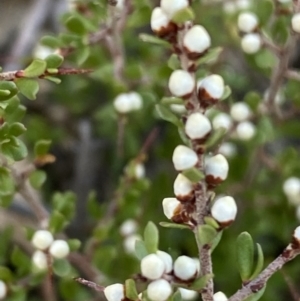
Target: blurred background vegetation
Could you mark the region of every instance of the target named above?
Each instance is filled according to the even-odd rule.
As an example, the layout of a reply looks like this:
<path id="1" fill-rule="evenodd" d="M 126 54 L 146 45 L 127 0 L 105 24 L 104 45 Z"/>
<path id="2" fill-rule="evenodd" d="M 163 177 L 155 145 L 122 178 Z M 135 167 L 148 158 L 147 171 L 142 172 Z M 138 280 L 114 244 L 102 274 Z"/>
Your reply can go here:
<path id="1" fill-rule="evenodd" d="M 41 198 L 49 213 L 56 209 L 52 202 L 54 193 L 71 191 L 75 194 L 73 212 L 66 230 L 68 237 L 82 240 L 81 251 L 86 253 L 89 262 L 107 276 L 107 283 L 124 280 L 140 270 L 138 259 L 124 250 L 123 239 L 119 231 L 120 226 L 127 218 L 138 221 L 138 233 L 142 234 L 145 225 L 150 219 L 157 224 L 164 219 L 161 203 L 164 197 L 173 196 L 173 182 L 176 176 L 171 159 L 175 146 L 181 143 L 177 128 L 158 117 L 153 107 L 168 95 L 167 82 L 172 70 L 168 62 L 171 52 L 168 47 L 144 42 L 140 37 L 141 33 L 152 34 L 149 26 L 152 9 L 159 4 L 156 0 L 134 0 L 118 42 L 124 54 L 124 64 L 120 77 L 116 78 L 115 65 L 118 54 L 114 53 L 105 37 L 97 41 L 96 35 L 100 26 L 107 27 L 107 2 L 102 0 L 68 2 L 64 0 L 2 0 L 0 6 L 0 64 L 5 72 L 21 69 L 40 53 L 40 46 L 49 47 L 50 53 L 59 47 L 65 57 L 64 68 L 92 68 L 91 74 L 64 76 L 60 85 L 40 79 L 40 91 L 35 101 L 21 99 L 27 110 L 23 123 L 28 131 L 21 137 L 29 149 L 29 157 L 21 165 L 32 160 L 34 144 L 38 139 L 52 140 L 50 151 L 56 158 L 56 162 L 41 168 L 47 175 L 47 179 L 40 191 Z M 199 76 L 212 72 L 222 75 L 232 91 L 231 97 L 221 104 L 220 109 L 229 112 L 230 104 L 243 100 L 249 104 L 255 114 L 253 121 L 258 128 L 255 138 L 246 142 L 231 138 L 237 149 L 236 155 L 229 158 L 230 172 L 228 179 L 218 188 L 217 193 L 231 195 L 236 199 L 239 210 L 237 219 L 231 227 L 225 231 L 221 242 L 213 254 L 216 291 L 222 290 L 229 296 L 242 285 L 236 268 L 235 239 L 240 232 L 247 231 L 262 245 L 267 263 L 275 258 L 290 241 L 291 234 L 298 223 L 294 206 L 289 203 L 282 190 L 282 184 L 287 177 L 300 175 L 299 145 L 300 131 L 300 85 L 291 79 L 282 86 L 284 102 L 281 106 L 283 112 L 293 112 L 291 118 L 283 119 L 262 113 L 260 109 L 277 59 L 265 48 L 254 55 L 245 55 L 240 48 L 240 39 L 236 24 L 237 16 L 243 9 L 228 10 L 228 1 L 196 1 L 193 5 L 196 17 L 195 23 L 203 25 L 211 35 L 213 48 L 222 47 L 220 55 L 199 70 Z M 31 249 L 27 246 L 23 228 L 32 229 L 38 227 L 34 215 L 17 196 L 8 208 L 1 209 L 0 265 L 9 267 L 14 274 L 14 281 L 20 285 L 6 300 L 39 300 L 47 294 L 36 285 L 46 276 L 38 273 L 23 287 L 21 283 L 32 272 L 30 263 Z M 60 300 L 81 301 L 103 299 L 71 280 L 76 275 L 88 277 L 79 267 L 74 268 L 62 259 L 54 270 L 54 279 Z M 257 13 L 262 25 L 273 25 L 267 31 L 277 43 L 283 43 L 287 37 L 289 16 L 276 12 L 275 1 L 251 0 L 247 9 Z M 300 259 L 296 258 L 270 280 L 262 300 L 291 300 L 293 285 L 298 288 Z M 198 251 L 191 231 L 160 228 L 160 247 L 174 257 L 183 254 L 195 257 Z M 120 93 L 134 90 L 143 97 L 143 108 L 120 118 L 113 106 L 113 100 Z M 146 176 L 136 179 L 124 168 L 135 159 L 145 162 Z M 294 68 L 300 64 L 298 46 L 290 63 Z M 73 25 L 69 21 L 72 16 L 78 17 L 80 25 Z M 73 199 L 73 194 L 55 195 Z M 88 39 L 95 38 L 96 42 L 89 45 Z M 146 152 L 143 146 L 148 141 Z"/>

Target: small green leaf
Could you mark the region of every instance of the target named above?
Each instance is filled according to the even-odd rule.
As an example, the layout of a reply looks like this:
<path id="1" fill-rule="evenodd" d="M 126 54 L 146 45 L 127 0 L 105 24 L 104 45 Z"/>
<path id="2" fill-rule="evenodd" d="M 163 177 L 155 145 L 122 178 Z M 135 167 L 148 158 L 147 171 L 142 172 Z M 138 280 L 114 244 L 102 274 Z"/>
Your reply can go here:
<path id="1" fill-rule="evenodd" d="M 42 185 L 43 185 L 46 180 L 47 177 L 45 172 L 41 170 L 36 170 L 30 174 L 29 180 L 31 185 L 36 189 L 40 189 Z"/>
<path id="2" fill-rule="evenodd" d="M 54 210 L 51 215 L 49 223 L 49 230 L 53 233 L 58 233 L 62 231 L 68 224 L 68 222 L 65 217 L 65 216 L 61 214 L 61 213 L 56 210 Z"/>
<path id="3" fill-rule="evenodd" d="M 22 123 L 16 122 L 12 124 L 11 124 L 8 131 L 8 135 L 11 135 L 16 137 L 22 135 L 27 130 L 25 126 Z"/>
<path id="4" fill-rule="evenodd" d="M 165 105 L 178 104 L 184 104 L 184 102 L 182 98 L 174 97 L 163 97 L 161 101 L 161 103 Z"/>
<path id="5" fill-rule="evenodd" d="M 62 56 L 58 54 L 52 54 L 48 56 L 47 56 L 45 60 L 47 65 L 46 69 L 53 68 L 57 68 L 62 64 L 64 60 L 63 56 Z"/>
<path id="6" fill-rule="evenodd" d="M 160 222 L 159 225 L 166 228 L 184 229 L 190 229 L 190 227 L 186 225 L 173 223 L 165 222 Z"/>
<path id="7" fill-rule="evenodd" d="M 41 75 L 45 72 L 46 68 L 47 65 L 45 61 L 40 59 L 34 59 L 30 65 L 23 71 L 23 76 L 26 77 L 32 78 L 33 77 L 37 77 Z"/>
<path id="8" fill-rule="evenodd" d="M 149 254 L 145 245 L 144 241 L 140 240 L 136 240 L 135 243 L 135 253 L 136 257 L 140 260 L 142 259 Z"/>
<path id="9" fill-rule="evenodd" d="M 34 148 L 34 153 L 36 157 L 42 156 L 47 154 L 49 150 L 51 144 L 51 140 L 40 140 L 36 142 Z"/>
<path id="10" fill-rule="evenodd" d="M 214 239 L 217 235 L 218 234 L 215 228 L 214 228 L 209 225 L 205 224 L 206 225 L 199 225 L 197 228 L 197 238 L 199 242 L 202 246 L 211 244 Z"/>
<path id="11" fill-rule="evenodd" d="M 159 104 L 158 103 L 155 107 L 158 114 L 161 119 L 162 117 L 162 119 L 172 123 L 177 126 L 181 126 L 181 124 L 179 120 L 176 115 L 169 110 L 166 106 Z"/>
<path id="12" fill-rule="evenodd" d="M 69 246 L 71 252 L 76 251 L 80 248 L 81 244 L 81 241 L 77 239 L 68 239 L 67 242 Z"/>
<path id="13" fill-rule="evenodd" d="M 138 295 L 136 287 L 136 285 L 133 279 L 127 279 L 125 282 L 125 288 L 126 298 L 127 298 L 131 300 L 139 300 Z"/>
<path id="14" fill-rule="evenodd" d="M 35 100 L 36 98 L 36 94 L 38 93 L 39 89 L 39 85 L 37 81 L 37 80 L 25 78 L 19 78 L 15 80 L 17 86 L 22 94 L 26 97 L 31 100 Z"/>
<path id="15" fill-rule="evenodd" d="M 257 261 L 256 266 L 253 273 L 250 278 L 250 280 L 254 279 L 259 275 L 263 268 L 264 262 L 264 256 L 263 251 L 260 244 L 257 243 Z"/>
<path id="16" fill-rule="evenodd" d="M 230 87 L 227 85 L 226 84 L 224 91 L 224 92 L 221 98 L 221 101 L 226 99 L 230 96 L 232 92 Z"/>
<path id="17" fill-rule="evenodd" d="M 149 253 L 154 253 L 158 250 L 159 238 L 159 233 L 158 229 L 154 223 L 150 221 L 149 221 L 144 231 L 144 240 L 146 248 Z"/>
<path id="18" fill-rule="evenodd" d="M 203 172 L 195 167 L 188 169 L 183 171 L 182 174 L 190 180 L 190 181 L 194 183 L 198 183 L 200 181 L 205 178 Z"/>
<path id="19" fill-rule="evenodd" d="M 62 45 L 61 41 L 56 37 L 47 35 L 47 36 L 42 37 L 41 42 L 44 46 L 47 46 L 54 49 L 56 48 L 60 48 Z"/>
<path id="20" fill-rule="evenodd" d="M 254 252 L 253 241 L 251 235 L 247 232 L 242 232 L 238 237 L 236 243 L 237 260 L 238 268 L 242 281 L 245 282 L 249 280 L 252 274 L 253 268 L 253 260 Z"/>
<path id="21" fill-rule="evenodd" d="M 175 70 L 179 69 L 181 66 L 179 59 L 177 54 L 172 54 L 169 59 L 167 63 L 167 64 L 170 69 Z"/>
<path id="22" fill-rule="evenodd" d="M 13 278 L 13 274 L 12 273 L 7 267 L 1 266 L 0 267 L 0 279 L 6 282 L 11 282 Z"/>
<path id="23" fill-rule="evenodd" d="M 171 300 L 174 301 L 182 301 L 182 297 L 180 292 L 178 289 L 172 296 Z"/>
<path id="24" fill-rule="evenodd" d="M 213 240 L 211 246 L 211 254 L 214 250 L 218 245 L 221 240 L 223 233 L 223 231 L 219 231 L 217 234 L 217 235 Z"/>
<path id="25" fill-rule="evenodd" d="M 224 128 L 218 128 L 218 129 L 214 131 L 212 135 L 210 135 L 210 136 L 206 142 L 205 146 L 207 150 L 213 147 L 219 143 L 224 136 L 226 132 L 226 129 Z"/>
<path id="26" fill-rule="evenodd" d="M 3 142 L 1 146 L 1 151 L 2 149 L 3 154 L 12 159 L 16 161 L 19 161 L 23 159 L 27 156 L 28 153 L 27 148 L 23 141 L 13 136 L 9 136 L 7 141 Z"/>
<path id="27" fill-rule="evenodd" d="M 214 277 L 214 275 L 212 274 L 207 274 L 195 280 L 188 288 L 189 289 L 197 291 L 199 291 L 205 287 L 208 281 Z"/>
<path id="28" fill-rule="evenodd" d="M 48 76 L 43 77 L 48 80 L 57 84 L 60 84 L 61 83 L 61 79 L 57 78 L 58 77 Z"/>
<path id="29" fill-rule="evenodd" d="M 219 57 L 219 56 L 223 50 L 223 48 L 221 47 L 216 47 L 211 49 L 202 57 L 197 61 L 197 64 L 198 66 L 202 64 L 212 64 L 216 62 Z"/>
<path id="30" fill-rule="evenodd" d="M 8 169 L 4 167 L 0 167 L 0 196 L 3 195 L 8 195 L 13 194 L 15 190 L 15 186 L 13 178 Z"/>
<path id="31" fill-rule="evenodd" d="M 175 14 L 172 18 L 172 21 L 178 24 L 181 24 L 187 22 L 185 21 L 190 21 L 194 20 L 195 16 L 194 12 L 192 8 L 188 6 L 189 7 L 184 8 L 177 12 Z"/>
<path id="32" fill-rule="evenodd" d="M 220 228 L 219 227 L 219 225 L 214 218 L 208 216 L 204 217 L 204 219 L 205 223 L 216 229 Z"/>
<path id="33" fill-rule="evenodd" d="M 0 101 L 3 101 L 8 99 L 11 98 L 17 94 L 18 90 L 16 84 L 12 81 L 0 81 Z"/>
<path id="34" fill-rule="evenodd" d="M 158 45 L 170 47 L 170 44 L 164 40 L 149 34 L 147 34 L 143 33 L 139 35 L 139 39 L 144 42 L 145 42 Z"/>
<path id="35" fill-rule="evenodd" d="M 72 267 L 70 263 L 69 263 L 67 259 L 55 259 L 53 265 L 53 271 L 57 276 L 62 277 L 67 277 L 72 271 Z"/>
<path id="36" fill-rule="evenodd" d="M 84 24 L 81 19 L 77 16 L 71 16 L 66 20 L 65 25 L 68 30 L 79 35 L 83 35 L 86 33 L 86 29 Z"/>
<path id="37" fill-rule="evenodd" d="M 266 287 L 266 284 L 263 288 L 256 293 L 253 294 L 247 298 L 242 301 L 258 301 L 263 295 L 265 291 Z"/>

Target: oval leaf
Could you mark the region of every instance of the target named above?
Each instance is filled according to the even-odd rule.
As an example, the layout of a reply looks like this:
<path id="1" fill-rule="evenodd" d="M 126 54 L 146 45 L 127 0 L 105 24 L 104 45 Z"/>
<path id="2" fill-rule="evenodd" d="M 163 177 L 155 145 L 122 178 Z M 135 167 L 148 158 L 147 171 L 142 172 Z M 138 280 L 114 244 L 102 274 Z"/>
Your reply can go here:
<path id="1" fill-rule="evenodd" d="M 16 79 L 15 82 L 21 93 L 26 97 L 31 100 L 35 100 L 36 98 L 36 94 L 38 93 L 39 87 L 37 80 L 25 78 L 18 78 L 20 79 Z"/>
<path id="2" fill-rule="evenodd" d="M 160 118 L 174 124 L 174 125 L 179 126 L 181 125 L 179 120 L 176 115 L 171 112 L 166 106 L 159 104 L 158 103 L 155 107 L 158 114 Z"/>
<path id="3" fill-rule="evenodd" d="M 41 75 L 45 72 L 46 68 L 47 65 L 45 61 L 40 59 L 34 59 L 31 64 L 23 71 L 23 76 L 26 77 L 37 77 Z"/>
<path id="4" fill-rule="evenodd" d="M 149 221 L 144 231 L 144 240 L 146 248 L 149 253 L 155 253 L 158 249 L 159 237 L 159 233 L 158 229 L 154 223 L 150 221 Z"/>
<path id="5" fill-rule="evenodd" d="M 253 241 L 251 235 L 247 232 L 242 232 L 238 237 L 236 242 L 237 260 L 238 267 L 241 278 L 243 282 L 245 282 L 249 280 L 252 274 L 253 266 L 253 262 L 254 250 Z"/>
<path id="6" fill-rule="evenodd" d="M 255 269 L 250 279 L 255 279 L 259 274 L 262 271 L 264 263 L 264 256 L 263 251 L 260 244 L 257 243 L 257 261 Z"/>
<path id="7" fill-rule="evenodd" d="M 144 241 L 140 240 L 136 240 L 135 243 L 135 253 L 136 257 L 140 260 L 142 259 L 149 254 L 145 245 Z"/>
<path id="8" fill-rule="evenodd" d="M 191 285 L 191 286 L 188 287 L 189 289 L 198 291 L 204 288 L 209 280 L 213 278 L 215 276 L 212 274 L 208 274 L 206 275 L 205 275 L 195 280 Z"/>
<path id="9" fill-rule="evenodd" d="M 136 287 L 136 285 L 133 279 L 127 279 L 125 282 L 125 294 L 128 299 L 133 300 L 139 300 L 138 295 Z"/>
<path id="10" fill-rule="evenodd" d="M 197 238 L 200 243 L 202 246 L 210 244 L 218 234 L 216 230 L 216 229 L 211 226 L 206 224 L 207 225 L 199 225 L 197 228 Z"/>

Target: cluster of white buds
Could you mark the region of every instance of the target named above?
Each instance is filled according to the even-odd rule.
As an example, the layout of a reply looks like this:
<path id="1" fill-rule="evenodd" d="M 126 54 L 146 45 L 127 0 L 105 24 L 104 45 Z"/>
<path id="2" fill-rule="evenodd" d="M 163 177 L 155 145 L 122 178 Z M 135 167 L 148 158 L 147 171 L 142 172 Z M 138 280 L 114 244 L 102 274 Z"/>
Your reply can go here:
<path id="1" fill-rule="evenodd" d="M 2 280 L 0 280 L 0 300 L 4 300 L 5 297 L 6 299 L 8 288 L 7 290 L 7 286 L 6 283 Z"/>
<path id="2" fill-rule="evenodd" d="M 147 296 L 153 301 L 164 301 L 168 299 L 172 293 L 173 290 L 171 285 L 166 279 L 162 279 L 164 274 L 168 274 L 172 272 L 173 268 L 173 261 L 171 256 L 167 253 L 163 251 L 158 251 L 154 254 L 150 254 L 144 257 L 141 261 L 141 272 L 142 276 L 150 280 L 151 280 L 147 288 Z"/>
<path id="3" fill-rule="evenodd" d="M 291 21 L 291 25 L 294 32 L 299 33 L 300 33 L 300 13 L 297 13 L 293 15 Z"/>
<path id="4" fill-rule="evenodd" d="M 249 54 L 253 54 L 259 51 L 262 45 L 262 42 L 260 34 L 255 32 L 257 29 L 259 25 L 259 21 L 257 17 L 254 13 L 250 12 L 242 12 L 238 17 L 238 22 L 237 20 L 238 28 L 243 34 L 243 36 L 241 42 L 241 46 L 244 52 Z"/>
<path id="5" fill-rule="evenodd" d="M 218 292 L 216 292 L 213 297 L 213 301 L 227 301 L 228 299 L 224 293 L 220 291 Z"/>
<path id="6" fill-rule="evenodd" d="M 31 241 L 34 247 L 38 250 L 33 254 L 32 261 L 35 266 L 40 269 L 45 269 L 47 266 L 47 258 L 44 252 L 48 252 L 53 257 L 59 259 L 65 258 L 70 254 L 70 249 L 68 243 L 64 240 L 54 240 L 53 235 L 47 230 L 39 230 L 34 233 Z"/>
<path id="7" fill-rule="evenodd" d="M 131 92 L 127 93 L 122 93 L 117 96 L 114 101 L 113 104 L 116 111 L 121 114 L 126 114 L 130 112 L 139 110 L 141 109 L 143 104 L 141 96 L 136 92 Z"/>
<path id="8" fill-rule="evenodd" d="M 214 219 L 218 222 L 221 227 L 225 227 L 229 225 L 235 220 L 237 212 L 237 206 L 235 200 L 230 196 L 223 196 L 221 197 L 216 199 L 211 208 L 211 214 Z"/>
<path id="9" fill-rule="evenodd" d="M 137 235 L 138 226 L 137 222 L 135 220 L 131 219 L 127 219 L 121 224 L 120 229 L 120 234 L 124 237 L 123 244 L 124 250 L 129 254 L 134 254 L 135 250 L 135 245 L 137 240 L 141 240 L 141 237 L 138 233 Z"/>

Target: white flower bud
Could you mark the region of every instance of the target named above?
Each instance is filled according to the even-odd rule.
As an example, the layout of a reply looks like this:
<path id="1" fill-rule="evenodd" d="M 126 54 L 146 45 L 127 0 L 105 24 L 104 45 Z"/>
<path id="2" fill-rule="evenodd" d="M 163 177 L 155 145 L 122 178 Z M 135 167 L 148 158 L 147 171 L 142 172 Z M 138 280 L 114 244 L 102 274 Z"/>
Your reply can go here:
<path id="1" fill-rule="evenodd" d="M 230 111 L 231 116 L 235 121 L 239 122 L 244 121 L 250 118 L 252 113 L 250 108 L 247 103 L 242 102 L 238 102 L 234 104 L 233 104 Z"/>
<path id="2" fill-rule="evenodd" d="M 173 153 L 172 159 L 175 169 L 179 171 L 185 170 L 193 167 L 197 164 L 198 160 L 198 157 L 196 153 L 191 149 L 183 145 L 178 145 L 175 149 Z"/>
<path id="3" fill-rule="evenodd" d="M 228 299 L 224 293 L 220 291 L 216 293 L 213 295 L 213 301 L 227 301 Z"/>
<path id="4" fill-rule="evenodd" d="M 159 34 L 160 32 L 164 31 L 165 27 L 166 29 L 168 25 L 170 21 L 170 20 L 166 14 L 160 7 L 157 7 L 153 9 L 150 22 L 152 31 Z"/>
<path id="5" fill-rule="evenodd" d="M 166 217 L 171 220 L 181 208 L 181 203 L 175 198 L 164 198 L 162 203 L 163 207 L 163 211 Z"/>
<path id="6" fill-rule="evenodd" d="M 34 247 L 41 250 L 45 250 L 51 245 L 53 241 L 53 237 L 51 233 L 49 231 L 45 230 L 39 230 L 35 232 L 31 241 Z"/>
<path id="7" fill-rule="evenodd" d="M 183 300 L 193 300 L 197 298 L 198 294 L 196 291 L 191 290 L 183 288 L 179 288 L 179 291 Z"/>
<path id="8" fill-rule="evenodd" d="M 213 218 L 218 222 L 222 224 L 226 224 L 230 223 L 235 220 L 235 219 L 237 212 L 237 206 L 234 199 L 233 198 L 229 196 L 225 196 L 220 198 L 216 200 L 211 209 L 211 213 Z"/>
<path id="9" fill-rule="evenodd" d="M 122 223 L 120 227 L 120 234 L 124 236 L 127 236 L 133 234 L 137 231 L 137 228 L 138 226 L 136 221 L 132 219 L 128 219 Z"/>
<path id="10" fill-rule="evenodd" d="M 222 143 L 219 149 L 219 153 L 223 155 L 227 158 L 231 158 L 235 156 L 237 154 L 237 150 L 235 144 L 234 144 L 230 142 L 225 142 L 223 143 Z"/>
<path id="11" fill-rule="evenodd" d="M 300 243 L 300 226 L 298 226 L 294 231 L 293 238 L 294 236 L 294 238 L 298 243 L 299 245 Z"/>
<path id="12" fill-rule="evenodd" d="M 188 137 L 192 139 L 202 139 L 204 138 L 210 133 L 212 128 L 209 119 L 204 115 L 200 113 L 196 112 L 197 113 L 192 113 L 187 119 L 185 126 L 185 131 Z"/>
<path id="13" fill-rule="evenodd" d="M 115 7 L 120 11 L 124 9 L 125 5 L 125 0 L 116 0 L 116 2 L 117 2 Z"/>
<path id="14" fill-rule="evenodd" d="M 135 92 L 130 92 L 127 94 L 131 103 L 131 110 L 139 110 L 141 109 L 143 105 L 141 95 L 139 93 Z"/>
<path id="15" fill-rule="evenodd" d="M 168 299 L 171 296 L 172 292 L 172 288 L 169 282 L 164 279 L 158 279 L 160 280 L 156 280 L 150 283 L 147 288 L 147 295 L 151 301 L 164 301 Z"/>
<path id="16" fill-rule="evenodd" d="M 136 164 L 135 167 L 134 171 L 136 179 L 140 179 L 145 177 L 145 166 L 143 164 L 139 163 L 140 164 Z"/>
<path id="17" fill-rule="evenodd" d="M 223 155 L 219 154 L 205 160 L 205 169 L 206 179 L 207 183 L 214 185 L 218 184 L 225 180 L 226 179 L 228 175 L 229 167 L 228 163 L 226 159 Z"/>
<path id="18" fill-rule="evenodd" d="M 189 6 L 189 4 L 188 0 L 175 0 L 177 1 L 171 0 L 161 0 L 160 5 L 164 12 L 171 18 L 179 11 Z"/>
<path id="19" fill-rule="evenodd" d="M 47 257 L 45 253 L 39 250 L 38 250 L 34 252 L 32 256 L 32 262 L 34 266 L 40 270 L 44 270 L 47 269 L 48 264 L 47 261 Z"/>
<path id="20" fill-rule="evenodd" d="M 194 187 L 192 182 L 186 177 L 183 174 L 179 173 L 174 182 L 173 189 L 174 189 L 174 193 L 177 199 L 183 201 L 187 201 L 191 200 L 194 196 L 193 191 L 194 191 Z"/>
<path id="21" fill-rule="evenodd" d="M 257 28 L 258 24 L 258 19 L 256 15 L 256 14 L 249 12 L 243 12 L 245 13 L 241 13 L 238 17 L 238 27 L 240 31 L 247 33 L 249 33 L 253 31 Z"/>
<path id="22" fill-rule="evenodd" d="M 232 122 L 231 118 L 228 114 L 224 113 L 220 113 L 213 119 L 212 123 L 214 130 L 217 130 L 221 128 L 227 129 L 225 130 L 228 131 L 230 130 L 232 126 Z"/>
<path id="23" fill-rule="evenodd" d="M 39 44 L 35 47 L 34 51 L 33 56 L 36 58 L 44 60 L 46 58 L 50 55 L 54 53 L 53 49 L 50 48 L 46 46 Z"/>
<path id="24" fill-rule="evenodd" d="M 110 301 L 123 301 L 121 300 L 125 299 L 125 289 L 123 284 L 116 283 L 108 286 L 104 289 L 104 294 L 107 300 Z"/>
<path id="25" fill-rule="evenodd" d="M 1 280 L 0 281 L 0 299 L 4 299 L 6 297 L 7 293 L 7 286 L 5 282 Z"/>
<path id="26" fill-rule="evenodd" d="M 67 257 L 69 255 L 70 249 L 68 243 L 64 240 L 55 240 L 51 245 L 49 251 L 50 254 L 54 257 L 60 259 Z"/>
<path id="27" fill-rule="evenodd" d="M 256 131 L 256 129 L 252 122 L 246 121 L 242 121 L 244 122 L 239 123 L 236 128 L 236 133 L 238 138 L 242 140 L 250 140 L 255 135 Z"/>
<path id="28" fill-rule="evenodd" d="M 244 52 L 249 54 L 253 54 L 258 52 L 260 50 L 262 42 L 261 39 L 260 35 L 256 33 L 250 33 L 243 36 L 243 37 L 241 41 L 241 46 Z"/>
<path id="29" fill-rule="evenodd" d="M 294 14 L 291 20 L 292 27 L 293 31 L 297 32 L 295 33 L 300 33 L 300 13 L 295 13 L 297 14 Z"/>
<path id="30" fill-rule="evenodd" d="M 224 86 L 224 81 L 222 77 L 218 75 L 214 74 L 209 76 L 208 76 L 203 79 L 198 81 L 197 86 L 197 92 L 200 102 L 208 103 L 210 102 L 214 103 L 222 97 L 224 92 L 225 87 Z"/>
<path id="31" fill-rule="evenodd" d="M 142 240 L 141 236 L 136 234 L 131 234 L 127 236 L 126 236 L 123 242 L 123 246 L 126 253 L 131 254 L 133 254 L 135 251 L 135 245 L 137 240 Z"/>
<path id="32" fill-rule="evenodd" d="M 187 31 L 183 39 L 183 44 L 187 52 L 190 59 L 196 59 L 208 49 L 211 45 L 211 39 L 207 31 L 203 26 L 199 25 L 195 25 Z"/>
<path id="33" fill-rule="evenodd" d="M 146 256 L 141 260 L 141 272 L 143 276 L 149 279 L 154 280 L 161 278 L 165 270 L 165 266 L 164 262 L 158 255 L 154 254 L 150 254 Z"/>
<path id="34" fill-rule="evenodd" d="M 296 177 L 291 177 L 286 180 L 285 181 L 283 185 L 283 190 L 286 196 L 299 196 L 300 194 L 300 179 Z"/>
<path id="35" fill-rule="evenodd" d="M 170 91 L 174 96 L 181 97 L 186 97 L 190 95 L 193 91 L 195 86 L 195 81 L 194 79 L 189 72 L 182 70 L 177 70 L 173 71 L 169 79 L 169 81 L 168 86 Z"/>
<path id="36" fill-rule="evenodd" d="M 160 259 L 164 262 L 165 270 L 164 268 L 164 273 L 170 273 L 172 271 L 173 267 L 173 260 L 171 256 L 167 253 L 163 251 L 158 250 L 156 253 Z"/>
<path id="37" fill-rule="evenodd" d="M 131 110 L 132 112 L 132 102 L 130 98 L 127 93 L 120 93 L 115 99 L 113 104 L 115 109 L 118 113 L 125 114 L 130 112 Z"/>
<path id="38" fill-rule="evenodd" d="M 191 280 L 196 277 L 198 272 L 196 263 L 194 259 L 183 255 L 184 256 L 180 256 L 175 260 L 174 265 L 174 273 L 176 277 L 182 280 Z"/>

